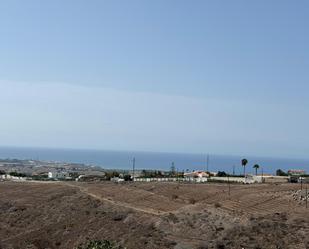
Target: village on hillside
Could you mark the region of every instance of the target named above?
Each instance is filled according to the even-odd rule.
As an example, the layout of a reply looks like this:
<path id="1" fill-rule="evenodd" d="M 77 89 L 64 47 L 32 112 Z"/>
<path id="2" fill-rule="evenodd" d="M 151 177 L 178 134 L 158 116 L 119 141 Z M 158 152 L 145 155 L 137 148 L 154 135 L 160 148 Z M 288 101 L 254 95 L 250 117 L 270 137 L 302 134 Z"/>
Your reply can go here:
<path id="1" fill-rule="evenodd" d="M 7 159 L 0 159 L 0 180 L 15 181 L 82 181 L 86 182 L 97 181 L 110 181 L 119 183 L 128 181 L 141 182 L 186 182 L 190 183 L 221 182 L 242 183 L 246 184 L 261 183 L 283 183 L 287 182 L 296 183 L 304 183 L 309 182 L 309 177 L 305 170 L 297 169 L 292 169 L 285 172 L 279 169 L 277 170 L 275 175 L 262 173 L 258 173 L 258 167 L 255 165 L 256 174 L 248 174 L 238 175 L 229 174 L 223 171 L 211 172 L 201 170 L 185 171 L 177 171 L 173 165 L 169 171 L 155 170 L 135 170 L 137 169 L 127 170 L 105 169 L 97 166 L 78 163 L 69 163 L 50 161 L 29 160 Z"/>

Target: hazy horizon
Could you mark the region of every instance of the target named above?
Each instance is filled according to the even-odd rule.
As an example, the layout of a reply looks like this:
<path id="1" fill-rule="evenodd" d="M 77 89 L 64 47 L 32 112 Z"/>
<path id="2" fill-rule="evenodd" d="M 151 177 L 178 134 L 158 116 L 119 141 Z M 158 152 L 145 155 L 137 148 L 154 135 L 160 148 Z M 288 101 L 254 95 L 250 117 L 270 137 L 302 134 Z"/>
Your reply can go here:
<path id="1" fill-rule="evenodd" d="M 170 170 L 172 161 L 180 171 L 192 170 L 198 170 L 223 171 L 231 173 L 234 171 L 238 174 L 242 174 L 243 168 L 241 162 L 244 156 L 236 155 L 227 155 L 209 154 L 207 163 L 207 154 L 174 153 L 164 152 L 130 151 L 102 150 L 79 149 L 51 148 L 0 147 L 0 159 L 13 159 L 28 160 L 49 161 L 71 163 L 81 163 L 98 166 L 107 169 L 121 169 L 125 170 L 132 169 L 132 161 L 135 157 L 135 168 L 138 169 L 164 170 L 166 171 Z M 258 164 L 261 172 L 274 174 L 279 169 L 287 171 L 293 169 L 302 169 L 308 171 L 309 167 L 309 159 L 276 158 L 253 156 L 245 156 L 248 160 L 247 171 L 254 174 L 255 171 L 253 165 Z"/>
<path id="2" fill-rule="evenodd" d="M 195 155 L 202 156 L 206 160 L 207 156 L 211 157 L 214 156 L 220 156 L 233 158 L 259 159 L 257 158 L 268 159 L 291 160 L 309 161 L 309 158 L 295 157 L 282 157 L 259 155 L 255 155 L 249 154 L 245 155 L 235 154 L 210 153 L 204 152 L 198 152 L 176 151 L 158 151 L 136 150 L 128 150 L 106 149 L 102 148 L 98 149 L 94 148 L 86 148 L 52 147 L 48 147 L 40 146 L 42 147 L 22 146 L 13 146 L 15 145 L 10 146 L 0 145 L 0 153 L 2 149 L 15 149 L 38 150 L 73 151 L 84 151 L 109 152 L 129 153 L 134 157 L 134 153 L 160 154 L 179 155 Z M 19 159 L 18 157 L 14 159 Z M 14 158 L 9 158 L 12 159 Z M 26 158 L 29 159 L 31 158 Z M 309 163 L 308 166 L 309 168 Z"/>

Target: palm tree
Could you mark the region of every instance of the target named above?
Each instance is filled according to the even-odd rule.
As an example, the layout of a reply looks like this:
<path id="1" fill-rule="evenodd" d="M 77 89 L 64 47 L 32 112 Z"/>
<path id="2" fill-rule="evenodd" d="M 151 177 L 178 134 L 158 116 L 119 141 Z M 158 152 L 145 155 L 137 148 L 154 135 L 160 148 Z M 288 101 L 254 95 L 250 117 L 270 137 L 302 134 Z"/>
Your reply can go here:
<path id="1" fill-rule="evenodd" d="M 257 164 L 256 164 L 252 167 L 255 168 L 256 174 L 257 176 L 257 170 L 261 167 Z"/>
<path id="2" fill-rule="evenodd" d="M 244 166 L 244 177 L 245 175 L 245 171 L 246 173 L 245 168 L 248 163 L 248 160 L 246 159 L 242 159 L 241 163 L 242 163 L 243 168 Z"/>

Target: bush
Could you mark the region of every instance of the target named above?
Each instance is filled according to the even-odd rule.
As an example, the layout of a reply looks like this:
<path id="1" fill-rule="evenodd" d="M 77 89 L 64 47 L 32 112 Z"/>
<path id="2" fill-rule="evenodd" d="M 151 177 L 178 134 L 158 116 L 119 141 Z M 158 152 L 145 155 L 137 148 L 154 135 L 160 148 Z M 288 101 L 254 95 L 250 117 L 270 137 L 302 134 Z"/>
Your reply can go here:
<path id="1" fill-rule="evenodd" d="M 118 173 L 120 172 L 114 171 L 110 172 L 105 172 L 105 180 L 110 180 L 110 179 L 115 177 L 119 177 L 120 174 Z"/>
<path id="2" fill-rule="evenodd" d="M 168 220 L 174 222 L 172 223 L 177 223 L 179 221 L 176 215 L 172 213 L 169 213 L 168 217 L 167 215 Z"/>
<path id="3" fill-rule="evenodd" d="M 146 170 L 142 170 L 142 172 L 141 177 L 146 178 L 156 178 L 160 177 L 158 178 L 164 177 L 164 174 L 160 171 Z"/>
<path id="4" fill-rule="evenodd" d="M 276 175 L 279 176 L 288 176 L 288 174 L 282 170 L 280 169 L 279 168 L 276 172 Z"/>
<path id="5" fill-rule="evenodd" d="M 189 201 L 190 204 L 195 204 L 196 202 L 197 201 L 193 198 L 190 198 Z"/>
<path id="6" fill-rule="evenodd" d="M 12 172 L 9 173 L 10 176 L 19 177 L 26 177 L 27 175 L 22 173 Z"/>
<path id="7" fill-rule="evenodd" d="M 221 207 L 221 204 L 217 202 L 216 204 L 215 202 L 215 207 L 217 208 Z"/>
<path id="8" fill-rule="evenodd" d="M 113 220 L 116 221 L 121 221 L 125 219 L 128 215 L 128 213 L 116 213 L 115 215 L 114 213 Z"/>
<path id="9" fill-rule="evenodd" d="M 125 177 L 123 177 L 125 181 L 132 181 L 132 179 L 131 175 L 127 175 L 129 174 L 125 175 L 123 176 Z"/>
<path id="10" fill-rule="evenodd" d="M 94 241 L 90 241 L 85 245 L 81 245 L 76 249 L 122 249 L 122 247 L 117 245 L 114 243 L 107 240 L 92 240 Z"/>
<path id="11" fill-rule="evenodd" d="M 48 177 L 48 175 L 35 175 L 31 177 L 33 181 L 34 180 L 38 180 L 41 181 L 46 180 L 50 180 Z"/>
<path id="12" fill-rule="evenodd" d="M 220 177 L 224 177 L 228 176 L 226 172 L 222 171 L 218 171 L 217 176 Z"/>

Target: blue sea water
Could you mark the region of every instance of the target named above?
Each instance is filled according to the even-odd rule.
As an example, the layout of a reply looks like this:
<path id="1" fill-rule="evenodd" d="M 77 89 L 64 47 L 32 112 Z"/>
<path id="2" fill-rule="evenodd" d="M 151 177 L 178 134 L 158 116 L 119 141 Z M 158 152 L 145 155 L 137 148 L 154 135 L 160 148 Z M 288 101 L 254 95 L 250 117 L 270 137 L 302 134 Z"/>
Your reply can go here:
<path id="1" fill-rule="evenodd" d="M 110 169 L 131 169 L 133 156 L 136 158 L 136 169 L 146 169 L 169 170 L 173 161 L 176 167 L 179 171 L 186 170 L 207 170 L 207 165 L 206 154 L 163 153 L 156 152 L 112 151 L 63 149 L 29 148 L 0 147 L 0 158 L 47 160 L 62 162 L 69 162 L 90 164 Z M 259 164 L 264 173 L 273 173 L 279 168 L 283 170 L 294 169 L 303 169 L 309 172 L 309 160 L 299 159 L 268 158 L 260 157 L 253 157 L 247 156 L 249 162 L 247 168 L 247 172 L 254 172 L 253 164 Z M 209 171 L 225 171 L 231 173 L 235 170 L 235 174 L 240 174 L 244 171 L 241 165 L 242 156 L 212 155 L 210 154 L 208 167 Z"/>

